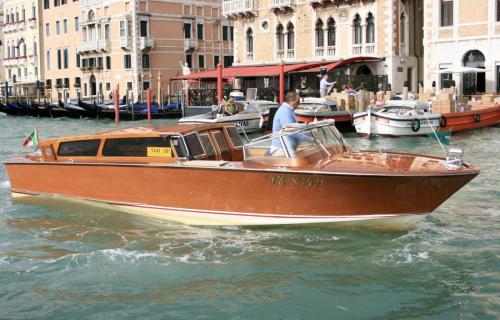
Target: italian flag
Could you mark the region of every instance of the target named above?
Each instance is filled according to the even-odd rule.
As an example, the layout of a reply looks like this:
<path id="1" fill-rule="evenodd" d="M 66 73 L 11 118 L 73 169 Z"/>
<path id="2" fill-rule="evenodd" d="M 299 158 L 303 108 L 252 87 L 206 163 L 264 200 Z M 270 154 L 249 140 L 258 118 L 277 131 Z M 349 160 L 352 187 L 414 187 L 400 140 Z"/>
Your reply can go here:
<path id="1" fill-rule="evenodd" d="M 38 139 L 37 130 L 35 129 L 24 141 L 22 145 L 22 146 L 26 148 L 30 146 L 35 146 L 33 147 L 38 148 Z"/>

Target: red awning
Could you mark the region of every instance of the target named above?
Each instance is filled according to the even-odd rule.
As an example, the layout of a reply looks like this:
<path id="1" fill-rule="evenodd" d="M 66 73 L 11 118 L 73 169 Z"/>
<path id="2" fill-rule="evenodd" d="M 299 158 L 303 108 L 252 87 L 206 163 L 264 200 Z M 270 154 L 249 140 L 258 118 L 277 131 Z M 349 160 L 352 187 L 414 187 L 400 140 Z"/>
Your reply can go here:
<path id="1" fill-rule="evenodd" d="M 327 61 L 292 64 L 286 64 L 284 67 L 285 74 L 293 72 L 298 73 L 319 73 L 321 68 L 326 66 L 328 73 L 334 69 L 350 64 L 356 63 L 378 61 L 382 60 L 381 58 L 371 57 L 355 57 L 334 62 Z M 252 77 L 279 76 L 280 70 L 280 64 L 275 64 L 273 65 L 249 66 L 238 66 L 223 68 L 223 77 L 225 80 L 229 80 L 233 78 L 245 78 Z M 213 80 L 217 79 L 217 70 L 215 69 L 199 72 L 186 76 L 180 76 L 173 79 L 179 80 L 195 80 L 199 81 L 204 80 Z"/>
<path id="2" fill-rule="evenodd" d="M 255 66 L 239 66 L 224 68 L 223 71 L 223 78 L 235 78 L 254 77 L 275 76 L 279 76 L 280 70 L 280 64 L 275 65 Z M 213 79 L 217 79 L 217 69 L 194 73 L 190 75 L 177 77 L 176 80 L 192 80 Z M 321 66 L 326 64 L 329 62 L 315 62 L 312 63 L 288 64 L 284 66 L 285 73 L 296 72 L 303 70 Z"/>
<path id="3" fill-rule="evenodd" d="M 340 68 L 350 64 L 360 63 L 367 62 L 374 62 L 383 60 L 381 58 L 373 57 L 352 57 L 354 58 L 350 58 L 334 62 L 329 63 L 325 65 L 313 67 L 308 69 L 301 70 L 300 73 L 319 73 L 322 67 L 327 68 L 327 72 L 331 72 L 333 70 L 337 68 Z"/>

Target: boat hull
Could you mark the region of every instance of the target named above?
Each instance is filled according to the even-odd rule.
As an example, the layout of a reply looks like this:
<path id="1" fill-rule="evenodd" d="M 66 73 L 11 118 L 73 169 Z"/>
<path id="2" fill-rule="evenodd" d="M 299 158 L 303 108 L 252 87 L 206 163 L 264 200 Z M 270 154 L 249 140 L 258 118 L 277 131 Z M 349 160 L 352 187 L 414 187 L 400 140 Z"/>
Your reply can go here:
<path id="1" fill-rule="evenodd" d="M 441 126 L 440 131 L 451 131 L 455 133 L 494 125 L 500 123 L 500 104 L 494 107 L 471 111 L 459 112 L 448 113 L 442 114 Z"/>
<path id="2" fill-rule="evenodd" d="M 365 113 L 354 115 L 354 126 L 358 135 L 363 136 L 375 135 L 396 137 L 405 136 L 426 136 L 433 133 L 432 127 L 435 130 L 439 130 L 439 117 L 429 117 L 430 125 L 425 117 L 414 117 L 420 121 L 420 126 L 419 130 L 415 131 L 412 128 L 414 118 L 408 119 L 395 119 L 390 117 L 382 116 L 376 113 L 372 113 L 369 117 L 367 113 Z"/>
<path id="3" fill-rule="evenodd" d="M 477 171 L 457 174 L 415 175 L 401 175 L 339 174 L 320 172 L 289 172 L 266 170 L 234 168 L 229 165 L 225 168 L 194 168 L 181 165 L 137 165 L 95 164 L 10 162 L 5 164 L 11 181 L 11 191 L 16 195 L 54 195 L 107 203 L 123 210 L 166 220 L 195 225 L 265 225 L 316 224 L 387 219 L 424 215 L 431 212 L 469 181 L 477 175 Z"/>

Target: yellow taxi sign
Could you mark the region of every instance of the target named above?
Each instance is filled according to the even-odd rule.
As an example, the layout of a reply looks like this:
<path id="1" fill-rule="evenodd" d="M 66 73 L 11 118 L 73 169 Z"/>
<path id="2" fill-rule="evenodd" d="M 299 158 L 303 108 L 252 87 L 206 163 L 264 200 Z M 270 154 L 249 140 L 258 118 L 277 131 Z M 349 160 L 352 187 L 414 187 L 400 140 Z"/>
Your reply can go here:
<path id="1" fill-rule="evenodd" d="M 150 157 L 172 157 L 172 151 L 170 147 L 148 147 L 147 150 L 147 156 Z"/>

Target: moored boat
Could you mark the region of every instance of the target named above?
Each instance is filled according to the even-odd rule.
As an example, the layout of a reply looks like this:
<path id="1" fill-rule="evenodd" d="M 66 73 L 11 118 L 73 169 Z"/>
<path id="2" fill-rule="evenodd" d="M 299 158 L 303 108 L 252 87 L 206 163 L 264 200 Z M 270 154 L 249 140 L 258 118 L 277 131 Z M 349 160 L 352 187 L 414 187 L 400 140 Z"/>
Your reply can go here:
<path id="1" fill-rule="evenodd" d="M 246 132 L 255 132 L 263 130 L 261 124 L 263 115 L 272 107 L 277 107 L 276 103 L 269 101 L 258 101 L 237 101 L 230 105 L 226 104 L 222 104 L 218 106 L 214 106 L 212 111 L 204 114 L 181 118 L 178 123 L 185 124 L 237 124 L 239 128 L 240 128 Z"/>
<path id="2" fill-rule="evenodd" d="M 348 110 L 338 110 L 336 101 L 331 101 L 324 98 L 304 98 L 299 105 L 294 111 L 296 118 L 299 123 L 307 123 L 328 120 L 334 120 L 336 127 L 341 131 L 348 131 L 352 130 L 352 113 Z M 272 128 L 272 123 L 275 111 L 269 110 L 262 115 L 262 123 L 266 125 L 266 131 L 270 132 Z M 277 109 L 278 106 L 274 107 Z"/>
<path id="3" fill-rule="evenodd" d="M 405 219 L 430 213 L 478 174 L 479 170 L 468 164 L 462 163 L 462 154 L 458 151 L 451 152 L 447 158 L 401 153 L 384 153 L 377 151 L 354 151 L 344 140 L 331 120 L 307 124 L 288 125 L 281 132 L 268 135 L 245 145 L 233 125 L 177 125 L 118 129 L 94 135 L 41 141 L 39 153 L 29 154 L 27 158 L 9 160 L 4 163 L 10 179 L 12 195 L 20 197 L 38 195 L 61 196 L 104 203 L 129 212 L 194 225 L 262 225 L 323 224 L 343 222 Z"/>
<path id="4" fill-rule="evenodd" d="M 453 133 L 495 125 L 500 123 L 500 104 L 495 105 L 492 105 L 473 110 L 466 111 L 445 113 L 441 114 L 440 125 L 439 131 L 452 131 Z"/>
<path id="5" fill-rule="evenodd" d="M 356 113 L 353 117 L 353 122 L 357 133 L 361 136 L 368 136 L 372 135 L 389 136 L 397 137 L 402 136 L 415 136 L 428 135 L 439 128 L 441 115 L 432 114 L 429 109 L 429 104 L 424 102 L 406 100 L 392 100 L 387 102 L 382 108 L 373 109 L 369 109 L 365 112 Z"/>

